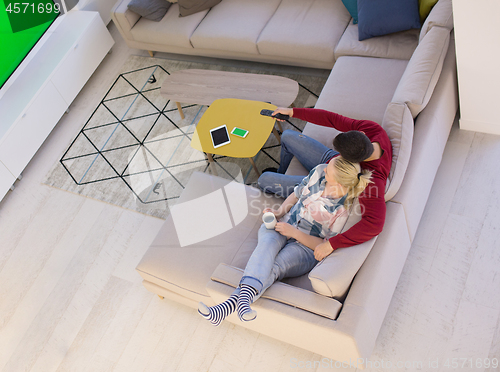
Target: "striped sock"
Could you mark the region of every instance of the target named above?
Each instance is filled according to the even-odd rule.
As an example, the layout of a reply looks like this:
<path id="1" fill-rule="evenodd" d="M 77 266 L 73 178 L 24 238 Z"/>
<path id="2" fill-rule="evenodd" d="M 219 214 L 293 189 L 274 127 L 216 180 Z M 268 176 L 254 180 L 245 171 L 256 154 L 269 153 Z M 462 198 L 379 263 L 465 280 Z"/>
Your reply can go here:
<path id="1" fill-rule="evenodd" d="M 252 303 L 253 299 L 257 293 L 254 288 L 245 284 L 241 284 L 240 294 L 237 303 L 237 307 L 238 315 L 241 321 L 250 321 L 255 319 L 257 315 L 256 311 L 251 309 L 250 304 Z"/>
<path id="2" fill-rule="evenodd" d="M 228 299 L 220 304 L 210 307 L 207 306 L 201 302 L 199 303 L 198 312 L 206 319 L 210 321 L 213 325 L 217 326 L 229 315 L 235 311 L 237 306 L 238 294 L 236 293 L 231 295 Z"/>

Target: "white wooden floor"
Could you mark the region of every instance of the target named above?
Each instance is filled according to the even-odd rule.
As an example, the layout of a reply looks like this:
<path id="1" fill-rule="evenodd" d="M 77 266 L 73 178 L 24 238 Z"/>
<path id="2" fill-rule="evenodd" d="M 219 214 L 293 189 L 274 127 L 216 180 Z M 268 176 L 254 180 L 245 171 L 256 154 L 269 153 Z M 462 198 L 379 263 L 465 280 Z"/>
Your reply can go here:
<path id="1" fill-rule="evenodd" d="M 45 143 L 24 172 L 24 177 L 0 204 L 0 371 L 132 371 L 247 371 L 344 370 L 314 354 L 230 324 L 214 329 L 193 310 L 168 300 L 162 300 L 144 289 L 134 268 L 162 224 L 160 220 L 43 185 L 40 181 L 62 154 L 106 92 L 121 65 L 130 54 L 148 55 L 144 52 L 128 49 L 111 22 L 109 27 L 117 43 Z M 497 169 L 500 156 L 500 137 L 460 131 L 455 124 L 425 213 L 372 356 L 370 371 L 494 371 L 500 368 L 484 368 L 488 358 L 500 358 L 500 174 Z"/>

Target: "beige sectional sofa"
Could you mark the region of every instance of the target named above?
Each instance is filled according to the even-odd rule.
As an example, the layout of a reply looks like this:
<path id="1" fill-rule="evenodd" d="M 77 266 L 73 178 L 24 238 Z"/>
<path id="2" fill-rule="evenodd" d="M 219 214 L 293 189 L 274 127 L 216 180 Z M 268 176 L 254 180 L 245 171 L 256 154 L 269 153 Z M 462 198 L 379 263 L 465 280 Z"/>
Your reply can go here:
<path id="1" fill-rule="evenodd" d="M 356 28 L 340 0 L 224 0 L 211 10 L 190 19 L 177 17 L 175 3 L 162 21 L 155 25 L 126 11 L 127 0 L 120 0 L 115 7 L 113 18 L 130 47 L 158 51 L 291 64 L 310 67 L 333 68 L 315 107 L 337 112 L 345 116 L 376 121 L 386 129 L 393 145 L 393 165 L 386 190 L 387 214 L 384 230 L 378 237 L 357 246 L 337 250 L 316 266 L 310 274 L 276 283 L 253 306 L 259 314 L 255 321 L 243 323 L 233 314 L 227 320 L 332 359 L 364 367 L 362 359 L 370 356 L 413 240 L 434 180 L 458 106 L 451 0 L 439 0 L 421 28 L 358 42 Z M 202 173 L 195 173 L 155 240 L 137 267 L 147 289 L 195 308 L 200 300 L 212 305 L 227 298 L 239 282 L 245 265 L 255 246 L 263 207 L 282 202 L 256 189 Z M 175 224 L 176 209 L 205 197 L 223 198 L 224 212 L 205 211 L 207 225 L 222 218 L 218 213 L 231 214 L 233 228 L 217 236 L 188 245 L 181 244 Z M 337 131 L 307 123 L 304 133 L 330 146 Z M 295 174 L 307 174 L 295 160 L 287 172 Z M 307 5 L 316 18 L 296 15 Z M 237 32 L 242 13 L 246 15 L 244 31 Z M 345 230 L 360 218 L 353 212 Z M 303 21 L 289 24 L 294 14 Z M 245 13 L 242 8 L 254 10 Z"/>

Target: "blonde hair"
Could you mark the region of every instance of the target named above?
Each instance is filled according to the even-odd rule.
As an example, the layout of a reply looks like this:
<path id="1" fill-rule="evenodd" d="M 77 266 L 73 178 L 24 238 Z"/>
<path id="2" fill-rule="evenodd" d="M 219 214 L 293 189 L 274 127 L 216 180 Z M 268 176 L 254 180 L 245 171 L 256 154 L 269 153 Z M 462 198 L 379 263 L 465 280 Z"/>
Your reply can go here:
<path id="1" fill-rule="evenodd" d="M 347 188 L 348 192 L 345 204 L 346 207 L 352 204 L 355 198 L 359 196 L 365 189 L 371 181 L 372 172 L 366 169 L 362 170 L 359 163 L 354 163 L 343 158 L 340 156 L 333 158 L 335 171 L 335 180 L 341 185 Z"/>

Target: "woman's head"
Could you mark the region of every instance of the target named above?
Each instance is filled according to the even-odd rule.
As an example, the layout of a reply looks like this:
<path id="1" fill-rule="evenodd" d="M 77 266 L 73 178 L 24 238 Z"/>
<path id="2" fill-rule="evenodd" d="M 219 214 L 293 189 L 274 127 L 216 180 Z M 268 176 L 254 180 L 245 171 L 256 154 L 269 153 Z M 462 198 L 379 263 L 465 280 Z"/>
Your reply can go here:
<path id="1" fill-rule="evenodd" d="M 367 170 L 362 170 L 359 164 L 347 160 L 341 156 L 337 156 L 328 163 L 326 179 L 328 183 L 333 181 L 341 185 L 348 195 L 346 201 L 347 204 L 349 204 L 364 191 L 368 184 L 371 183 L 371 172 Z"/>

